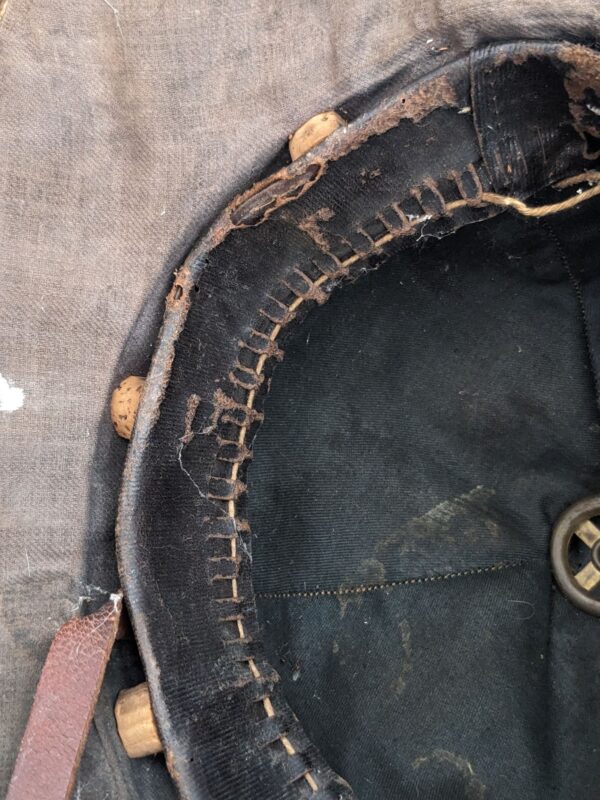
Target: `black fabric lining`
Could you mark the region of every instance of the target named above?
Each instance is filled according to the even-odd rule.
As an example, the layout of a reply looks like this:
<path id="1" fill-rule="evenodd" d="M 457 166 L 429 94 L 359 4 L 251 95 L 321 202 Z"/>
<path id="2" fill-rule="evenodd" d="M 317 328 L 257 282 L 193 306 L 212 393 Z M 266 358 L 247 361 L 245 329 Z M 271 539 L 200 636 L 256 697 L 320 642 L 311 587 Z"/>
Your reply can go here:
<path id="1" fill-rule="evenodd" d="M 376 323 L 367 324 L 357 294 L 354 313 L 337 292 L 327 322 L 319 310 L 282 344 L 288 353 L 265 407 L 266 415 L 250 471 L 249 514 L 254 532 L 254 576 L 261 626 L 271 662 L 280 672 L 288 700 L 328 759 L 365 800 L 402 795 L 462 796 L 459 776 L 423 764 L 437 752 L 458 753 L 499 796 L 551 797 L 556 774 L 579 782 L 571 760 L 559 769 L 551 758 L 554 735 L 548 727 L 548 605 L 555 597 L 545 552 L 552 521 L 565 504 L 592 490 L 599 480 L 588 365 L 582 361 L 578 315 L 584 316 L 583 291 L 570 291 L 578 277 L 544 227 L 507 213 L 438 244 L 424 241 L 413 256 L 365 279 L 363 302 L 375 304 L 377 281 L 387 281 Z M 361 485 L 378 506 L 370 522 L 395 504 L 411 523 L 450 500 L 460 500 L 460 513 L 446 552 L 437 554 L 452 570 L 426 576 L 435 565 L 425 544 L 440 548 L 437 528 L 420 534 L 421 564 L 415 563 L 415 548 L 397 549 L 398 580 L 377 580 L 378 573 L 358 574 L 364 565 L 386 560 L 368 550 L 377 536 L 403 527 L 400 513 L 372 529 L 360 515 Z M 501 523 L 498 545 L 485 535 L 462 542 L 461 515 Z M 394 443 L 405 434 L 410 445 L 442 437 L 441 445 L 406 461 Z M 556 223 L 590 225 L 598 202 Z M 469 457 L 460 459 L 460 438 L 445 435 L 454 411 Z M 387 352 L 376 330 L 391 331 L 403 324 L 402 334 Z M 375 357 L 353 361 L 352 343 L 374 350 Z M 392 463 L 403 464 L 400 481 L 387 491 Z M 568 725 L 582 711 L 560 707 Z M 353 567 L 353 539 L 365 555 Z M 513 728 L 510 745 L 493 731 Z M 423 590 L 392 592 L 388 589 L 421 584 Z M 456 397 L 462 387 L 469 390 L 464 402 L 443 400 Z M 303 578 L 310 584 L 339 587 L 303 590 Z M 584 323 L 584 341 L 591 350 L 591 329 Z M 556 660 L 563 667 L 570 654 L 561 649 Z M 417 321 L 408 316 L 407 299 L 411 297 Z M 441 370 L 430 385 L 421 374 Z M 341 320 L 351 335 L 335 336 Z M 381 462 L 376 476 L 368 472 L 372 460 Z M 378 383 L 378 374 L 386 374 L 389 391 Z M 269 502 L 274 483 L 279 485 L 279 497 Z M 349 412 L 344 399 L 351 397 L 357 406 Z M 519 775 L 505 767 L 518 760 Z M 550 687 L 557 696 L 563 691 L 561 682 Z M 289 477 L 285 462 L 292 460 L 295 470 Z M 383 572 L 395 578 L 390 560 Z M 396 305 L 385 305 L 395 291 Z M 437 247 L 437 262 L 427 256 Z M 263 461 L 264 446 L 273 454 Z M 418 391 L 410 394 L 415 375 Z M 539 744 L 531 747 L 532 731 Z"/>
<path id="2" fill-rule="evenodd" d="M 580 316 L 586 356 L 591 375 L 593 391 L 597 410 L 600 418 L 600 383 L 594 361 L 592 343 L 591 329 L 585 305 L 582 287 L 580 282 L 577 278 L 560 239 L 553 226 L 547 219 L 543 219 L 541 222 L 555 246 L 576 296 Z"/>
<path id="3" fill-rule="evenodd" d="M 308 603 L 302 597 L 263 604 L 269 627 L 286 626 L 286 636 L 268 641 L 270 659 L 281 675 L 290 704 L 333 767 L 345 776 L 361 800 L 486 797 L 565 800 L 573 795 L 553 792 L 557 764 L 547 762 L 548 675 L 545 623 L 551 583 L 546 566 L 539 561 L 518 569 L 480 575 L 467 582 L 435 583 L 406 592 L 338 597 Z M 593 773 L 595 761 L 588 748 L 583 764 Z M 579 776 L 569 763 L 568 775 L 578 784 Z M 575 660 L 571 650 L 560 661 Z"/>
<path id="4" fill-rule="evenodd" d="M 444 574 L 424 576 L 396 581 L 392 581 L 376 584 L 347 587 L 336 589 L 327 589 L 317 590 L 263 593 L 259 592 L 255 596 L 259 599 L 282 599 L 296 597 L 302 597 L 306 598 L 328 596 L 339 596 L 368 593 L 376 591 L 382 591 L 409 585 L 416 585 L 466 577 L 520 567 L 541 559 L 522 559 L 512 562 L 500 562 L 488 566 Z"/>
<path id="5" fill-rule="evenodd" d="M 542 382 L 542 388 L 547 385 L 548 391 L 553 392 L 563 385 L 557 384 L 552 376 L 558 371 L 564 372 L 560 363 L 566 359 L 569 363 L 573 363 L 573 356 L 577 353 L 574 349 L 578 338 L 572 333 L 570 341 L 566 341 L 572 323 L 566 320 L 565 315 L 571 316 L 573 307 L 570 302 L 563 303 L 564 314 L 559 314 L 551 324 L 547 326 L 547 334 L 543 334 L 528 322 L 526 321 L 534 309 L 531 304 L 531 292 L 534 292 L 535 301 L 537 305 L 539 295 L 541 303 L 546 297 L 546 302 L 551 304 L 548 308 L 552 313 L 553 293 L 552 284 L 556 282 L 557 270 L 553 268 L 553 274 L 548 281 L 548 276 L 541 275 L 534 279 L 533 289 L 531 283 L 532 274 L 519 268 L 515 269 L 514 265 L 518 265 L 519 261 L 517 255 L 520 246 L 525 246 L 526 242 L 535 243 L 537 247 L 542 248 L 544 239 L 549 242 L 546 248 L 545 259 L 552 260 L 550 251 L 554 249 L 554 243 L 548 241 L 547 237 L 539 234 L 546 233 L 537 225 L 512 214 L 504 216 L 505 222 L 501 222 L 499 217 L 494 221 L 485 223 L 481 229 L 478 224 L 475 230 L 468 233 L 459 233 L 456 240 L 447 240 L 442 251 L 449 257 L 450 250 L 454 247 L 454 243 L 460 240 L 464 243 L 472 240 L 476 242 L 482 232 L 481 241 L 474 246 L 478 252 L 471 253 L 464 246 L 458 257 L 458 262 L 465 258 L 480 258 L 484 257 L 489 261 L 493 254 L 488 250 L 491 246 L 502 251 L 506 246 L 508 255 L 508 271 L 498 260 L 498 255 L 494 256 L 496 267 L 491 286 L 498 286 L 500 281 L 506 282 L 506 286 L 501 286 L 496 290 L 492 288 L 488 294 L 485 303 L 495 302 L 495 298 L 499 299 L 502 303 L 501 307 L 502 311 L 495 311 L 493 307 L 484 312 L 482 307 L 478 310 L 476 306 L 471 308 L 467 305 L 463 305 L 463 310 L 456 316 L 448 320 L 448 336 L 452 336 L 457 324 L 461 324 L 460 317 L 469 317 L 469 321 L 465 326 L 460 338 L 454 343 L 460 345 L 468 340 L 464 337 L 471 337 L 479 335 L 473 331 L 471 321 L 473 314 L 484 314 L 479 324 L 482 333 L 491 325 L 498 328 L 498 332 L 492 338 L 488 349 L 492 354 L 490 358 L 490 365 L 495 357 L 495 351 L 501 344 L 502 338 L 509 336 L 514 339 L 518 336 L 531 336 L 531 340 L 523 343 L 527 345 L 532 353 L 537 346 L 547 347 L 547 336 L 552 336 L 554 343 L 553 348 L 555 352 L 559 352 L 563 354 L 556 362 L 555 369 L 550 371 L 542 369 L 536 380 Z M 288 522 L 284 523 L 281 535 L 276 539 L 284 538 L 287 544 L 285 550 L 281 550 L 274 540 L 269 546 L 265 543 L 271 541 L 271 534 L 265 530 L 265 525 L 270 527 L 272 523 L 268 522 L 269 515 L 275 512 L 276 506 L 283 508 L 289 507 L 300 508 L 305 515 L 301 524 L 308 524 L 310 529 L 309 541 L 314 543 L 322 537 L 316 529 L 316 524 L 331 524 L 338 519 L 339 515 L 331 516 L 329 503 L 323 505 L 324 501 L 320 495 L 314 496 L 323 481 L 311 482 L 308 478 L 308 473 L 303 476 L 296 474 L 293 480 L 281 482 L 279 477 L 285 470 L 288 459 L 281 451 L 281 447 L 276 440 L 286 441 L 285 433 L 281 430 L 277 433 L 277 424 L 271 420 L 266 427 L 262 429 L 259 439 L 265 435 L 265 431 L 273 427 L 273 432 L 268 434 L 270 439 L 275 436 L 271 446 L 275 454 L 279 451 L 283 463 L 269 467 L 265 464 L 261 466 L 261 453 L 255 454 L 254 465 L 251 469 L 249 478 L 252 485 L 252 475 L 257 475 L 257 469 L 263 470 L 267 469 L 271 474 L 271 478 L 280 483 L 277 502 L 273 506 L 270 496 L 259 498 L 260 511 L 255 507 L 256 492 L 260 485 L 250 486 L 249 502 L 255 509 L 252 515 L 256 514 L 256 518 L 259 522 L 258 529 L 259 536 L 255 543 L 255 561 L 254 578 L 259 597 L 267 594 L 292 592 L 297 591 L 301 592 L 305 590 L 304 586 L 293 585 L 299 583 L 299 574 L 296 568 L 299 562 L 293 557 L 298 554 L 288 550 L 290 540 L 295 538 L 294 530 L 288 530 Z M 518 364 L 522 363 L 521 357 L 511 356 L 513 368 L 518 370 L 513 377 L 505 377 L 508 382 L 506 390 L 508 394 L 504 404 L 500 404 L 498 408 L 499 416 L 489 417 L 489 425 L 496 429 L 503 426 L 506 428 L 506 435 L 517 436 L 516 444 L 521 439 L 522 435 L 527 435 L 529 416 L 533 414 L 536 421 L 536 435 L 539 439 L 542 435 L 543 419 L 545 399 L 544 392 L 535 391 L 531 398 L 520 397 L 519 383 L 524 386 L 532 379 L 531 367 L 524 369 Z M 267 410 L 271 404 L 271 411 L 267 415 L 267 419 L 271 414 L 284 419 L 286 412 L 282 409 L 290 404 L 294 407 L 292 420 L 297 414 L 304 419 L 305 413 L 304 408 L 306 404 L 315 409 L 309 416 L 313 421 L 318 414 L 325 415 L 331 419 L 334 428 L 330 428 L 327 433 L 328 437 L 343 435 L 343 424 L 340 429 L 340 412 L 345 415 L 344 405 L 338 409 L 335 391 L 331 392 L 327 387 L 327 380 L 322 387 L 328 397 L 331 393 L 331 397 L 326 403 L 322 399 L 323 393 L 319 387 L 305 384 L 305 380 L 313 374 L 308 368 L 308 360 L 305 365 L 300 347 L 297 354 L 290 353 L 289 357 L 298 359 L 299 355 L 302 360 L 297 362 L 297 366 L 302 365 L 303 377 L 300 381 L 302 388 L 300 386 L 286 390 L 287 395 L 282 407 L 278 404 L 273 407 L 274 395 L 270 395 L 267 401 Z M 412 509 L 415 517 L 422 513 L 421 508 L 427 509 L 438 504 L 442 504 L 448 498 L 459 499 L 461 508 L 466 508 L 466 512 L 469 518 L 470 527 L 473 527 L 473 536 L 475 530 L 471 517 L 481 510 L 489 517 L 490 524 L 497 522 L 496 515 L 498 510 L 494 499 L 485 495 L 485 487 L 474 487 L 483 490 L 482 494 L 471 498 L 469 490 L 463 495 L 465 489 L 471 489 L 476 481 L 476 476 L 468 474 L 464 477 L 470 479 L 470 483 L 466 480 L 460 485 L 453 485 L 437 494 L 431 494 L 431 498 L 427 504 L 424 500 L 420 505 L 420 509 L 416 507 Z M 503 563 L 541 555 L 539 541 L 530 548 L 527 543 L 518 533 L 524 523 L 524 519 L 518 519 L 509 525 L 514 547 L 512 552 L 489 552 L 490 558 L 485 558 L 485 553 L 481 552 L 483 563 Z M 333 448 L 328 464 L 331 462 L 323 474 L 323 480 L 327 483 L 327 475 L 332 474 L 339 471 L 339 466 L 344 467 L 346 471 L 357 469 L 354 463 L 357 457 L 361 457 L 361 448 L 365 446 L 364 435 L 365 431 L 358 430 L 357 435 L 352 436 L 352 448 L 348 450 L 349 444 L 343 452 L 342 461 L 338 465 L 337 445 L 331 442 L 328 446 Z M 459 296 L 461 290 L 457 288 L 456 280 L 462 280 L 458 270 L 455 277 L 450 273 L 449 281 L 444 278 L 438 279 L 429 279 L 431 283 L 430 293 L 426 295 L 416 295 L 415 306 L 420 316 L 422 310 L 428 304 L 433 308 L 440 303 L 437 298 L 445 296 L 442 293 L 448 289 Z M 443 362 L 439 363 L 440 368 L 444 369 L 448 383 L 448 389 L 458 390 L 460 387 L 452 376 L 453 370 L 464 369 L 468 371 L 468 382 L 474 385 L 466 388 L 480 388 L 489 395 L 489 391 L 485 387 L 485 383 L 481 387 L 477 387 L 479 366 L 460 362 L 462 361 L 453 357 L 453 367 L 444 366 Z M 392 424 L 396 426 L 399 433 L 403 430 L 401 426 L 410 426 L 406 416 L 401 420 L 391 414 L 393 408 L 382 402 L 378 393 L 374 392 L 368 406 L 375 404 L 383 416 L 384 411 Z M 378 381 L 377 372 L 380 367 L 375 364 L 378 358 L 374 357 L 373 359 L 369 359 L 370 369 L 374 368 L 375 372 L 357 376 L 354 370 L 350 369 L 347 376 L 344 376 L 343 380 L 349 382 L 347 390 L 348 396 L 352 395 L 353 381 L 366 381 L 367 385 L 373 380 Z M 313 583 L 313 587 L 324 581 L 326 588 L 328 583 L 330 588 L 333 583 L 338 586 L 346 582 L 350 585 L 363 585 L 372 581 L 353 580 L 353 577 L 368 577 L 348 574 L 340 575 L 339 580 L 332 575 L 323 574 Z M 342 348 L 336 356 L 323 351 L 321 356 L 317 351 L 316 355 L 318 359 L 317 367 L 320 377 L 325 364 L 324 357 L 328 362 L 334 357 L 341 363 L 352 363 L 348 361 L 352 356 L 352 352 Z M 277 588 L 266 588 L 265 583 L 273 582 L 270 576 L 277 576 L 277 582 L 281 584 L 285 568 L 284 563 L 288 561 L 289 557 L 295 565 L 290 576 L 292 584 L 291 586 L 281 586 Z M 493 429 L 479 429 L 477 420 L 482 417 L 475 408 L 469 412 L 469 417 L 465 419 L 466 425 L 465 432 L 473 424 L 477 425 L 473 435 L 488 436 Z M 396 451 L 393 447 L 393 437 L 386 428 L 384 432 L 385 438 L 381 440 L 382 454 L 387 464 Z M 419 263 L 418 258 L 416 263 L 412 265 L 415 269 L 406 272 L 403 277 L 406 282 L 413 283 L 418 286 L 423 279 L 420 274 L 424 269 L 426 261 L 417 269 Z M 319 445 L 317 450 L 312 449 L 303 456 L 298 455 L 299 463 L 308 460 L 313 466 L 318 465 L 322 457 L 323 446 Z M 298 487 L 308 480 L 310 490 L 309 495 L 315 499 L 309 504 L 305 503 L 298 496 Z M 456 566 L 458 568 L 449 572 L 460 572 L 479 567 L 481 563 L 470 564 L 461 557 Z M 510 415 L 523 417 L 523 428 L 518 436 L 517 431 L 511 429 Z M 289 362 L 282 367 L 284 373 L 280 380 L 296 382 L 294 375 L 295 370 L 290 371 Z M 412 433 L 410 441 L 416 446 L 421 438 L 421 431 L 426 432 L 428 427 L 427 420 L 423 419 L 417 432 L 419 436 L 415 439 Z M 440 319 L 445 319 L 445 311 L 442 309 L 442 317 L 435 316 L 438 312 L 434 312 L 429 324 L 433 331 L 436 325 L 440 325 Z M 423 575 L 422 569 L 405 575 L 394 576 L 394 581 L 413 579 L 413 575 Z M 398 493 L 398 500 L 406 494 L 406 487 L 394 483 L 395 489 Z M 529 455 L 526 451 L 523 455 L 523 468 L 528 470 L 532 466 L 529 462 Z M 427 573 L 432 566 L 431 572 L 440 572 L 436 563 L 422 564 L 421 567 L 425 566 Z M 436 425 L 445 425 L 446 417 L 442 416 L 436 411 Z M 299 431 L 300 437 L 299 442 L 303 442 L 302 447 L 311 446 L 312 439 L 305 442 L 306 437 Z M 583 373 L 576 379 L 580 391 L 585 385 Z M 507 321 L 502 316 L 495 318 L 494 314 L 513 314 L 514 320 Z M 262 560 L 263 546 L 270 552 L 268 563 Z M 424 396 L 434 394 L 438 386 L 428 386 Z M 348 539 L 346 533 L 342 534 L 343 526 L 339 531 L 345 543 L 346 555 L 348 557 L 347 545 Z M 484 264 L 477 267 L 472 279 L 478 281 L 479 270 L 486 268 Z M 538 518 L 535 526 L 543 525 L 542 531 L 546 529 L 548 522 Z M 323 559 L 322 563 L 327 565 L 332 563 L 335 553 L 331 551 L 331 557 Z M 476 360 L 480 360 L 485 350 L 481 351 L 481 348 L 474 350 Z M 395 386 L 393 382 L 389 387 L 392 392 L 404 391 L 401 386 Z M 335 491 L 345 492 L 346 484 L 342 482 L 336 487 Z M 390 354 L 385 355 L 385 370 L 389 369 Z M 540 444 L 539 458 L 543 459 L 543 451 L 547 445 Z M 559 413 L 559 405 L 552 404 L 552 414 Z M 523 296 L 526 286 L 530 296 L 530 301 L 526 301 Z M 435 453 L 431 452 L 426 456 L 436 463 Z M 427 266 L 425 270 L 435 269 L 435 260 Z M 312 326 L 308 320 L 303 324 L 308 327 L 309 338 Z M 457 524 L 452 533 L 457 536 L 461 528 Z M 355 497 L 350 493 L 350 507 L 356 502 Z M 412 333 L 420 335 L 419 322 Z M 420 366 L 420 362 L 413 365 L 413 375 Z M 303 334 L 292 340 L 300 342 L 302 337 L 306 334 L 306 329 Z M 373 340 L 370 346 L 378 350 L 377 341 Z M 391 526 L 396 524 L 396 518 L 386 521 Z M 579 415 L 576 420 L 578 428 L 583 422 Z M 574 394 L 568 402 L 569 406 L 577 398 Z M 498 480 L 500 476 L 494 473 L 488 477 Z M 496 402 L 497 398 L 490 395 L 488 402 Z M 467 349 L 466 356 L 473 359 L 473 354 Z M 373 284 L 374 280 L 379 281 L 379 277 L 373 277 L 368 280 Z M 268 566 L 276 554 L 276 564 Z M 536 288 L 539 277 L 543 280 L 538 289 Z M 370 514 L 369 520 L 377 519 L 377 515 Z M 557 324 L 562 326 L 560 334 L 557 334 Z M 388 291 L 396 291 L 391 282 Z M 511 299 L 510 294 L 516 291 L 515 300 Z M 369 558 L 380 558 L 374 552 Z M 363 519 L 363 529 L 366 529 L 367 521 Z M 492 484 L 485 481 L 486 486 L 493 485 L 495 489 L 497 484 Z M 410 492 L 406 499 L 411 506 Z M 395 506 L 399 503 L 388 498 L 388 502 L 393 502 Z M 477 540 L 483 540 L 480 532 L 477 536 Z M 380 529 L 373 534 L 382 536 Z M 543 250 L 541 250 L 541 259 L 545 261 Z M 522 326 L 522 330 L 515 327 L 517 323 Z M 310 392 L 305 398 L 305 388 Z M 362 325 L 361 318 L 357 317 L 358 323 Z M 423 354 L 426 358 L 428 350 L 424 350 Z M 360 415 L 358 419 L 363 421 L 364 417 Z M 369 424 L 375 423 L 377 419 L 373 419 Z M 390 325 L 395 325 L 390 317 Z M 405 374 L 410 380 L 410 372 Z M 292 528 L 298 527 L 295 521 Z M 265 509 L 273 507 L 272 512 Z M 552 348 L 545 354 L 550 355 Z M 450 406 L 448 413 L 455 407 Z M 457 266 L 451 269 L 463 269 Z M 373 497 L 372 493 L 368 492 L 369 497 Z M 367 326 L 365 333 L 369 335 Z M 493 558 L 500 554 L 501 558 Z M 508 352 L 502 357 L 507 358 Z M 341 571 L 346 572 L 347 566 Z M 384 582 L 376 581 L 377 585 Z M 503 255 L 500 251 L 500 261 Z M 325 311 L 325 314 L 330 314 L 330 311 Z M 561 322 L 560 316 L 565 317 Z M 456 409 L 460 411 L 461 405 Z M 390 475 L 385 479 L 389 481 Z M 427 270 L 422 274 L 427 275 Z M 564 277 L 569 277 L 567 272 Z M 360 364 L 364 367 L 363 360 Z M 324 319 L 325 326 L 328 323 Z M 260 486 L 264 485 L 261 480 Z M 369 410 L 367 406 L 365 413 Z M 349 424 L 353 423 L 351 418 Z M 505 451 L 501 449 L 500 454 Z M 402 279 L 399 284 L 402 286 Z M 386 268 L 390 270 L 390 265 Z M 316 356 L 311 356 L 310 360 Z M 576 362 L 580 360 L 578 356 Z M 530 365 L 535 368 L 535 364 Z M 367 391 L 366 386 L 363 391 Z M 320 590 L 315 587 L 315 591 Z M 323 362 L 319 365 L 318 361 Z M 515 405 L 518 400 L 519 404 Z M 329 547 L 328 552 L 332 549 Z M 404 345 L 400 346 L 404 349 Z M 514 398 L 510 395 L 514 394 Z"/>
<path id="6" fill-rule="evenodd" d="M 553 591 L 549 584 L 546 653 L 547 675 L 547 694 L 545 735 L 542 740 L 545 744 L 547 761 L 550 765 L 565 759 L 561 751 L 569 737 L 563 733 L 563 719 L 565 715 L 561 715 L 561 691 L 555 691 L 562 678 L 561 672 L 564 665 L 564 656 L 561 652 L 560 639 L 565 625 L 561 621 L 561 616 L 570 611 L 562 596 Z M 541 219 L 540 223 L 553 243 L 564 267 L 577 300 L 585 354 L 589 368 L 597 415 L 600 420 L 600 386 L 593 354 L 592 329 L 586 309 L 583 289 L 580 281 L 577 277 L 559 235 L 549 219 Z M 581 636 L 580 631 L 573 631 L 575 636 Z M 560 797 L 560 787 L 558 791 Z"/>

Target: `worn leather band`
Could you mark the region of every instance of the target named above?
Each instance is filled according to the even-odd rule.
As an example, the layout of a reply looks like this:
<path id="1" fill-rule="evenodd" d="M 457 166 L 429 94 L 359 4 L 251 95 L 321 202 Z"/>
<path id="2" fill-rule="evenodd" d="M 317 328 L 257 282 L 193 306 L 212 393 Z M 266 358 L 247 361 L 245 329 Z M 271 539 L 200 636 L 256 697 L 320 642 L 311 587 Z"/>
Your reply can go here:
<path id="1" fill-rule="evenodd" d="M 21 744 L 6 800 L 66 800 L 72 793 L 79 761 L 84 747 L 106 666 L 115 638 L 121 614 L 122 600 L 120 595 L 112 595 L 111 600 L 90 616 L 71 619 L 60 628 L 51 646 L 43 669 L 26 729 Z"/>

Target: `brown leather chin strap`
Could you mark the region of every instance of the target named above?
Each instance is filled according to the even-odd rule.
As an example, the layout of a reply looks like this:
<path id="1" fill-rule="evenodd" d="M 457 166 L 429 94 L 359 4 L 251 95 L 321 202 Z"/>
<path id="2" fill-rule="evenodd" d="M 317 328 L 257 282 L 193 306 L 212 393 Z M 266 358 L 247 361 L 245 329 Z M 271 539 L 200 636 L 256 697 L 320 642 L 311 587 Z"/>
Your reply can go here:
<path id="1" fill-rule="evenodd" d="M 71 619 L 60 628 L 50 648 L 38 685 L 33 705 L 20 748 L 6 800 L 66 800 L 72 794 L 78 766 L 87 737 L 107 663 L 118 629 L 122 607 L 122 594 L 114 594 L 109 601 L 96 612 L 86 617 Z"/>

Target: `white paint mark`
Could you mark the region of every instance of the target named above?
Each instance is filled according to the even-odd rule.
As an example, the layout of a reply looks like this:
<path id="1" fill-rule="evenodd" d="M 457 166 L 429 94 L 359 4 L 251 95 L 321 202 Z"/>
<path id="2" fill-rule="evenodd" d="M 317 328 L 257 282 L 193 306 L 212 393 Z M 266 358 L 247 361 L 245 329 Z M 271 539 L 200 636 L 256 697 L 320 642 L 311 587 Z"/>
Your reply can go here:
<path id="1" fill-rule="evenodd" d="M 24 393 L 23 389 L 11 385 L 8 380 L 3 377 L 0 372 L 0 411 L 12 412 L 22 407 L 24 402 Z"/>
<path id="2" fill-rule="evenodd" d="M 31 573 L 29 556 L 28 555 L 27 548 L 25 548 L 25 555 L 27 564 L 27 568 L 28 576 L 31 577 Z"/>

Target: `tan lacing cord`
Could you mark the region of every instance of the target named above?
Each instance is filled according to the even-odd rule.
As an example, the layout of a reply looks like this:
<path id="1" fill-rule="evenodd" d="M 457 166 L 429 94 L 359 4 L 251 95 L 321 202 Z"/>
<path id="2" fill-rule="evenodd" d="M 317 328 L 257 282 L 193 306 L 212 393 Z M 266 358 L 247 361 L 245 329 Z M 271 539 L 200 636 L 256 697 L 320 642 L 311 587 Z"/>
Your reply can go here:
<path id="1" fill-rule="evenodd" d="M 513 208 L 522 215 L 532 217 L 543 217 L 570 209 L 591 198 L 600 194 L 600 171 L 589 171 L 577 175 L 557 183 L 554 188 L 560 189 L 587 182 L 593 184 L 589 189 L 582 191 L 563 201 L 541 206 L 530 206 L 517 198 L 486 192 L 479 195 L 476 200 L 461 199 L 445 204 L 444 213 L 468 206 L 496 205 Z M 286 752 L 293 756 L 297 751 L 287 735 L 281 735 L 280 740 Z M 256 375 L 262 375 L 266 363 L 270 357 L 268 353 L 262 353 L 255 368 Z M 262 701 L 267 717 L 273 718 L 276 713 L 270 698 L 266 697 Z M 260 679 L 262 674 L 254 658 L 250 658 L 247 663 L 254 678 Z M 303 777 L 313 792 L 318 791 L 319 786 L 309 770 Z M 374 246 L 380 246 L 398 237 L 398 231 L 387 234 L 376 241 Z M 237 517 L 236 498 L 231 498 L 228 503 L 228 515 L 234 521 Z M 271 341 L 275 342 L 286 323 L 281 322 L 275 325 L 269 337 Z M 254 407 L 257 389 L 253 388 L 249 392 L 245 407 L 250 410 Z M 237 623 L 240 641 L 246 641 L 246 630 L 243 619 L 239 618 Z M 289 312 L 293 312 L 305 301 L 306 297 L 299 296 L 287 307 Z M 346 268 L 363 257 L 361 253 L 355 253 L 341 263 Z M 241 426 L 237 444 L 244 447 L 248 426 Z M 318 287 L 330 280 L 329 274 L 323 274 L 313 282 L 313 287 Z M 232 463 L 230 480 L 234 483 L 237 479 L 240 463 Z M 235 560 L 238 556 L 237 539 L 232 537 L 230 557 Z M 237 578 L 232 578 L 232 596 L 237 599 L 239 595 Z M 412 223 L 426 222 L 431 217 L 426 215 Z"/>
<path id="2" fill-rule="evenodd" d="M 588 171 L 558 182 L 553 188 L 561 189 L 584 183 L 594 184 L 588 190 L 580 190 L 574 195 L 564 200 L 555 203 L 538 206 L 531 206 L 517 198 L 488 192 L 483 192 L 480 197 L 480 203 L 509 207 L 515 210 L 523 216 L 540 218 L 568 210 L 600 194 L 600 171 Z M 465 201 L 460 200 L 447 205 L 448 210 L 464 205 Z"/>

